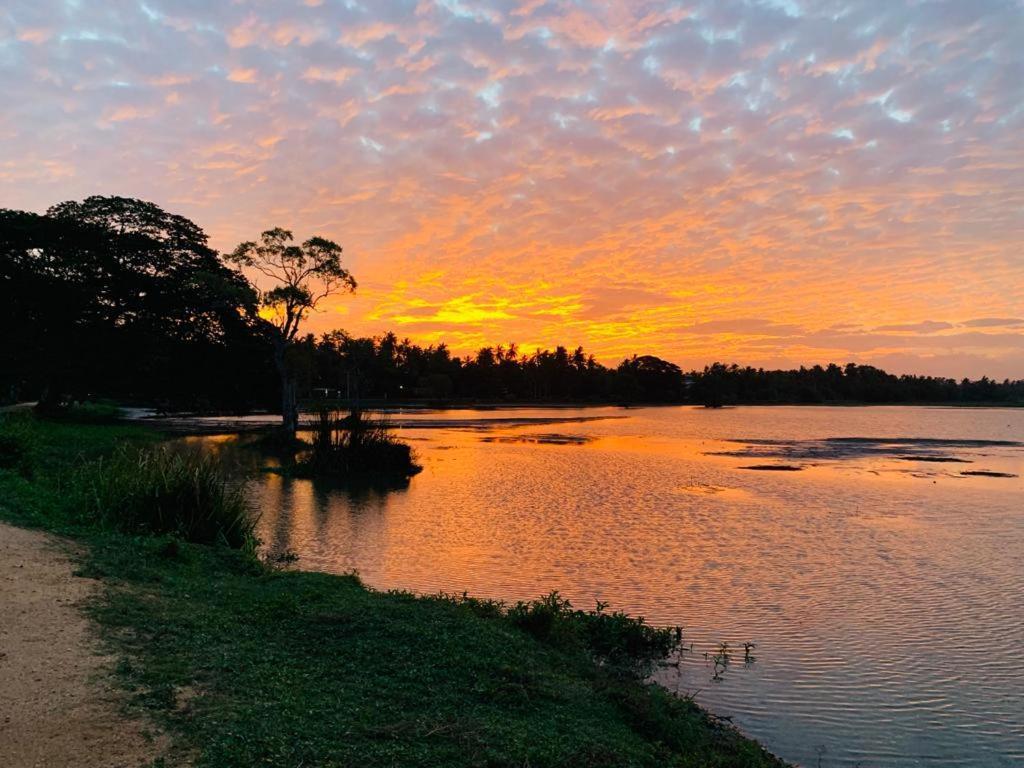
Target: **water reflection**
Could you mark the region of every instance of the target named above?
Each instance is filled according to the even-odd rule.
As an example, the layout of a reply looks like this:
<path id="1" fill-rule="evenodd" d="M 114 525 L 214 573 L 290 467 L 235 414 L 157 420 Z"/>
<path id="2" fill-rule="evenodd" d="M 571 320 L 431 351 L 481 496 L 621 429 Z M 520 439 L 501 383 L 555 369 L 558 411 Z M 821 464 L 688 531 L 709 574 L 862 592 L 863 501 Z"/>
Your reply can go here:
<path id="1" fill-rule="evenodd" d="M 1024 452 L 1024 411 L 904 408 L 744 408 L 718 410 L 678 409 L 417 413 L 390 416 L 426 468 L 404 490 L 343 491 L 265 473 L 251 484 L 263 512 L 261 534 L 272 551 L 297 551 L 300 567 L 340 572 L 357 569 L 368 583 L 379 588 L 460 591 L 506 599 L 529 599 L 556 589 L 583 607 L 599 599 L 660 624 L 682 624 L 695 651 L 661 674 L 665 684 L 730 717 L 785 758 L 810 765 L 839 766 L 971 765 L 1006 766 L 1024 763 L 1024 677 L 1018 656 L 1024 644 Z M 722 682 L 712 682 L 704 654 L 720 644 L 757 643 L 757 664 L 732 666 Z M 799 466 L 799 472 L 744 470 L 754 464 Z M 223 452 L 230 440 L 210 443 Z"/>
<path id="2" fill-rule="evenodd" d="M 267 473 L 253 483 L 262 513 L 259 530 L 268 553 L 279 556 L 288 553 L 301 553 L 308 550 L 308 543 L 314 540 L 335 553 L 342 561 L 353 561 L 359 552 L 379 550 L 383 544 L 388 495 L 404 493 L 408 489 L 409 481 L 397 481 L 387 484 L 340 487 L 335 484 L 321 483 L 295 479 L 275 473 Z"/>

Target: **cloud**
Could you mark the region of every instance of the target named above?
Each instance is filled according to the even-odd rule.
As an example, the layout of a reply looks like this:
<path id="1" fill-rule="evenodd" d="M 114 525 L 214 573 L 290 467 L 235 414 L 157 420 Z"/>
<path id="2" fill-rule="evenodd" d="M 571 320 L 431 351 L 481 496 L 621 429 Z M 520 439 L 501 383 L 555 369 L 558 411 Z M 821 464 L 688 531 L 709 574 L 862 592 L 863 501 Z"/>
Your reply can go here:
<path id="1" fill-rule="evenodd" d="M 256 83 L 258 79 L 258 71 L 254 68 L 236 68 L 229 71 L 227 80 L 238 83 Z"/>
<path id="2" fill-rule="evenodd" d="M 194 0 L 149 0 L 144 4 L 13 0 L 0 15 L 0 205 L 40 210 L 57 201 L 101 192 L 145 197 L 197 220 L 225 250 L 273 225 L 342 242 L 361 290 L 310 321 L 318 332 L 343 320 L 352 333 L 378 333 L 398 325 L 424 340 L 449 339 L 459 352 L 510 337 L 536 344 L 583 343 L 605 361 L 643 351 L 695 366 L 720 358 L 810 363 L 833 359 L 924 361 L 959 377 L 986 361 L 1005 371 L 1019 358 L 1024 269 L 1019 247 L 1024 235 L 1024 67 L 1019 48 L 1024 28 L 1019 2 L 921 3 L 804 1 L 796 13 L 786 4 L 733 0 L 643 3 L 632 0 L 376 0 L 372 3 L 205 3 Z M 932 318 L 978 318 L 950 324 Z"/>
<path id="3" fill-rule="evenodd" d="M 642 285 L 633 283 L 618 283 L 620 284 L 598 286 L 588 289 L 583 298 L 583 308 L 576 316 L 580 318 L 602 320 L 617 316 L 631 316 L 641 309 L 663 307 L 677 301 L 673 296 L 664 292 L 650 289 Z"/>
<path id="4" fill-rule="evenodd" d="M 1013 328 L 1024 327 L 1024 318 L 981 318 L 964 321 L 960 324 L 967 327 L 979 328 L 998 327 L 1004 327 Z"/>
<path id="5" fill-rule="evenodd" d="M 770 320 L 757 318 L 742 318 L 708 321 L 702 322 L 682 329 L 688 333 L 706 335 L 729 334 L 745 336 L 763 336 L 776 337 L 795 336 L 804 332 L 799 326 L 788 324 L 780 324 Z"/>
<path id="6" fill-rule="evenodd" d="M 927 320 L 915 323 L 897 324 L 880 326 L 874 329 L 876 331 L 887 332 L 913 332 L 927 334 L 950 329 L 955 326 L 947 322 Z"/>

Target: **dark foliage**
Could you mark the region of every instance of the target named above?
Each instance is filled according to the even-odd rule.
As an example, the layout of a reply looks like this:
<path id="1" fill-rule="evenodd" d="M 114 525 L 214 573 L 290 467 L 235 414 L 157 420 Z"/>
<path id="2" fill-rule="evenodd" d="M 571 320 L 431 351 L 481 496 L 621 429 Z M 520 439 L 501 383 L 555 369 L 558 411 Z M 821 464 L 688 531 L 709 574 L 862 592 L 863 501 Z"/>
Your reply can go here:
<path id="1" fill-rule="evenodd" d="M 0 419 L 0 469 L 7 469 L 14 470 L 24 477 L 30 478 L 34 470 L 34 461 L 36 449 L 36 441 L 31 420 L 19 414 L 6 416 Z"/>
<path id="2" fill-rule="evenodd" d="M 693 402 L 711 405 L 742 403 L 775 403 L 806 404 L 840 402 L 871 403 L 995 403 L 1024 404 L 1024 380 L 997 382 L 984 377 L 977 381 L 906 375 L 897 376 L 871 366 L 851 363 L 841 367 L 834 364 L 789 370 L 770 371 L 717 363 L 694 375 L 690 397 Z"/>
<path id="3" fill-rule="evenodd" d="M 44 215 L 0 209 L 0 325 L 6 337 L 0 347 L 0 399 L 39 399 L 42 407 L 52 409 L 96 394 L 175 407 L 245 409 L 259 393 L 270 357 L 260 321 L 255 317 L 255 298 L 242 275 L 226 267 L 208 246 L 206 234 L 194 223 L 141 200 L 99 196 L 56 205 Z"/>
<path id="4" fill-rule="evenodd" d="M 682 402 L 687 381 L 677 366 L 653 356 L 631 357 L 614 369 L 606 368 L 581 347 L 521 352 L 515 343 L 481 348 L 474 356 L 455 357 L 444 343 L 423 347 L 389 333 L 377 338 L 357 338 L 339 330 L 316 339 L 310 335 L 300 340 L 293 351 L 303 391 L 307 398 L 336 397 L 345 400 L 422 400 L 441 401 L 468 400 L 500 402 Z"/>
<path id="5" fill-rule="evenodd" d="M 208 246 L 206 234 L 193 222 L 144 201 L 117 197 L 94 197 L 53 206 L 45 215 L 0 209 L 0 402 L 38 398 L 45 409 L 103 396 L 175 409 L 241 411 L 280 404 L 289 430 L 297 424 L 296 401 L 339 400 L 358 405 L 365 401 L 647 403 L 693 403 L 714 406 L 745 403 L 1024 403 L 1024 381 L 962 380 L 889 374 L 874 367 L 854 364 L 772 371 L 719 363 L 689 373 L 653 355 L 631 356 L 612 369 L 599 363 L 581 347 L 523 352 L 514 344 L 483 347 L 474 355 L 458 358 L 443 343 L 424 347 L 390 333 L 374 338 L 356 338 L 340 330 L 317 337 L 297 335 L 301 321 L 325 293 L 313 293 L 307 278 L 321 282 L 324 291 L 353 289 L 355 283 L 340 264 L 340 246 L 317 237 L 293 247 L 287 230 L 269 230 L 260 245 L 245 243 L 230 258 L 255 270 L 267 260 L 291 265 L 276 289 L 261 295 Z M 279 324 L 261 320 L 256 312 L 259 303 L 278 311 Z"/>
<path id="6" fill-rule="evenodd" d="M 648 625 L 642 617 L 634 618 L 620 612 L 607 612 L 606 605 L 599 603 L 593 611 L 577 610 L 556 591 L 545 597 L 527 602 L 521 601 L 509 606 L 499 601 L 478 599 L 465 596 L 441 595 L 442 599 L 468 606 L 478 615 L 489 618 L 502 618 L 541 641 L 559 648 L 585 652 L 604 669 L 614 675 L 643 681 L 651 674 L 656 663 L 669 657 L 681 648 L 682 628 L 656 627 Z"/>
<path id="7" fill-rule="evenodd" d="M 580 346 L 571 352 L 565 347 L 524 354 L 514 345 L 481 348 L 475 355 L 458 358 L 443 344 L 423 347 L 389 333 L 377 338 L 357 338 L 336 330 L 317 339 L 306 335 L 292 350 L 305 399 L 335 398 L 346 401 L 421 400 L 440 402 L 464 400 L 500 402 L 692 403 L 712 406 L 749 403 L 788 404 L 843 402 L 868 403 L 1024 403 L 1024 380 L 997 382 L 984 377 L 976 381 L 905 375 L 896 376 L 871 366 L 851 364 L 772 371 L 717 363 L 687 374 L 674 364 L 650 355 L 629 357 L 614 368 L 604 367 Z"/>
<path id="8" fill-rule="evenodd" d="M 293 471 L 296 476 L 363 482 L 382 476 L 392 476 L 407 478 L 419 472 L 422 468 L 414 462 L 411 447 L 397 439 L 382 420 L 365 418 L 358 410 L 353 410 L 343 418 L 339 412 L 322 409 L 310 425 L 313 436 L 311 449 L 296 462 Z"/>

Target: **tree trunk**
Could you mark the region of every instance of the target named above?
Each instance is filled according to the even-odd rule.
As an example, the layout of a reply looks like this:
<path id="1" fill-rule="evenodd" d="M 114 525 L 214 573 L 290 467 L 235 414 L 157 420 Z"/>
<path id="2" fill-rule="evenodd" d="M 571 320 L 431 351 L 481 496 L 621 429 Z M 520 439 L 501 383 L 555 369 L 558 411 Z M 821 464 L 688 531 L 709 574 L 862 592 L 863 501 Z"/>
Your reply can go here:
<path id="1" fill-rule="evenodd" d="M 282 429 L 286 436 L 294 438 L 298 428 L 297 386 L 294 377 L 289 369 L 286 357 L 286 343 L 282 342 L 275 344 L 274 361 L 280 378 L 281 396 Z"/>
<path id="2" fill-rule="evenodd" d="M 282 428 L 288 437 L 295 437 L 298 427 L 298 412 L 296 386 L 295 380 L 286 372 L 282 377 Z"/>

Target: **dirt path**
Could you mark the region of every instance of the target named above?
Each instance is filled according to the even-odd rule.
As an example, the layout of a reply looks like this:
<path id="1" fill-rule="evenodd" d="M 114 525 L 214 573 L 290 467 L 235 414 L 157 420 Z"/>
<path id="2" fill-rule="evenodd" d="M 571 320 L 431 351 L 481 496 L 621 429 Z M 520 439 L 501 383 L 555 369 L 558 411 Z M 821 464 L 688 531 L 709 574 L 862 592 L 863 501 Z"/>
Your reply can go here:
<path id="1" fill-rule="evenodd" d="M 88 622 L 79 609 L 80 604 L 96 587 L 96 582 L 73 575 L 74 566 L 62 541 L 41 533 L 0 524 L 0 766 L 7 768 L 132 768 L 149 763 L 160 751 L 159 745 L 143 735 L 143 724 L 120 715 L 116 691 L 102 680 L 111 660 L 100 656 Z"/>

